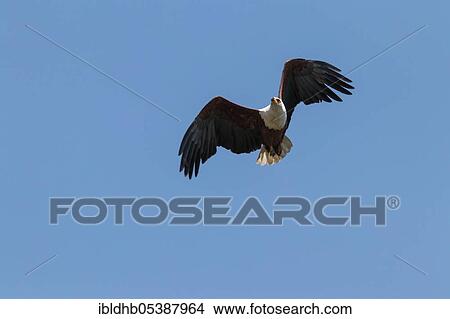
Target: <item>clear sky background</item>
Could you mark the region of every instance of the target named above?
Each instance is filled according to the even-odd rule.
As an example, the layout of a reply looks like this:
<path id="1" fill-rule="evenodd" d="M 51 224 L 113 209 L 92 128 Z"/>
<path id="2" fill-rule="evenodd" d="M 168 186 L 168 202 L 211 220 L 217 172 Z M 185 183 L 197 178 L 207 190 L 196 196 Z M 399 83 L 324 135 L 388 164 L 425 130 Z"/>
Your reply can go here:
<path id="1" fill-rule="evenodd" d="M 444 1 L 411 2 L 375 1 L 369 2 L 355 1 L 24 1 L 2 1 L 0 5 L 0 183 L 1 205 L 0 242 L 0 297 L 304 297 L 353 297 L 450 297 L 449 124 L 450 110 L 449 95 L 450 47 L 448 38 L 450 5 Z M 111 218 L 99 225 L 88 227 L 63 217 L 59 226 L 49 226 L 49 196 L 160 196 L 168 199 L 177 195 L 234 195 L 232 215 L 248 196 L 258 196 L 269 210 L 278 195 L 301 195 L 313 200 L 329 194 L 361 194 L 369 205 L 377 194 L 398 194 L 402 200 L 401 210 L 389 213 L 387 227 L 375 227 L 373 219 L 364 219 L 362 227 L 302 227 L 290 222 L 281 227 L 140 226 L 127 218 L 124 226 L 114 226 Z M 354 95 L 337 103 L 298 108 L 288 132 L 295 148 L 278 166 L 261 168 L 255 164 L 257 153 L 239 156 L 221 150 L 201 168 L 200 177 L 190 181 L 179 173 L 177 152 L 182 135 L 196 114 L 210 98 L 218 94 L 253 108 L 264 107 L 277 92 L 283 61 L 295 56 L 329 61 L 347 72 L 425 24 L 426 28 L 350 75 L 356 88 Z M 25 27 L 31 26 L 180 118 L 179 123 Z M 56 254 L 51 261 L 27 276 L 28 271 Z M 427 276 L 400 261 L 395 254 L 424 271 Z"/>

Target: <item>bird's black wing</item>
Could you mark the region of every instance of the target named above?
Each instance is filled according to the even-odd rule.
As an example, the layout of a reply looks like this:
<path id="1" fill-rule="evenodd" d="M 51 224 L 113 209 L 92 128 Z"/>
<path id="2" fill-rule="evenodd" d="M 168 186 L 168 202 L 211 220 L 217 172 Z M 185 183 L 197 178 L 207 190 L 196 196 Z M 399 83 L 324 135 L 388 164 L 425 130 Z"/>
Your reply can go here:
<path id="1" fill-rule="evenodd" d="M 329 103 L 333 100 L 341 102 L 342 100 L 332 89 L 347 95 L 351 95 L 350 89 L 355 89 L 349 84 L 351 80 L 341 74 L 341 70 L 334 66 L 326 62 L 300 59 L 293 59 L 286 62 L 282 73 L 279 91 L 279 96 L 282 100 L 286 108 L 288 115 L 286 127 L 288 127 L 295 107 L 301 102 L 307 105 L 324 101 Z"/>
<path id="2" fill-rule="evenodd" d="M 179 150 L 181 156 L 180 171 L 184 171 L 184 175 L 192 178 L 195 169 L 195 176 L 197 176 L 199 171 L 200 163 L 204 163 L 212 156 L 216 153 L 217 146 L 221 146 L 235 153 L 250 153 L 260 148 L 262 142 L 260 134 L 260 127 L 264 123 L 257 110 L 247 108 L 236 104 L 222 97 L 215 97 L 204 107 L 189 127 L 186 132 L 182 140 Z"/>

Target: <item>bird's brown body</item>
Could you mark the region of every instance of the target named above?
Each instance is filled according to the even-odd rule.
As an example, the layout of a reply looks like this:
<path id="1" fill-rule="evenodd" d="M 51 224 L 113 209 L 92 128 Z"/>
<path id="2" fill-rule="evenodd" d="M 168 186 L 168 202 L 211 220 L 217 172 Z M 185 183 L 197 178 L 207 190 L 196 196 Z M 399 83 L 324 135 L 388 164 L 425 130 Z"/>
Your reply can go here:
<path id="1" fill-rule="evenodd" d="M 282 152 L 281 144 L 285 135 L 285 130 L 279 130 L 271 129 L 265 126 L 261 128 L 262 143 L 271 155 L 276 155 L 274 154 L 281 156 Z"/>

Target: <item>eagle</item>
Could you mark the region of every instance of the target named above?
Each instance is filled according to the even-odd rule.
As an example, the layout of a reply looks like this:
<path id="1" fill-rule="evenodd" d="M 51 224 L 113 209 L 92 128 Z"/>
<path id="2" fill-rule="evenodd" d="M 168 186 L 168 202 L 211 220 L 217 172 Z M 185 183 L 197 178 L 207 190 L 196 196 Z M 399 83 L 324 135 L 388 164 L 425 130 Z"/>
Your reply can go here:
<path id="1" fill-rule="evenodd" d="M 279 87 L 278 96 L 271 98 L 270 104 L 260 109 L 254 109 L 239 105 L 221 96 L 214 97 L 206 104 L 187 129 L 181 142 L 178 155 L 181 156 L 180 172 L 184 171 L 184 175 L 191 179 L 193 175 L 198 176 L 200 164 L 203 164 L 216 153 L 219 146 L 238 154 L 260 150 L 256 163 L 260 165 L 272 165 L 277 163 L 287 155 L 293 145 L 291 141 L 285 133 L 289 126 L 295 107 L 302 102 L 306 105 L 322 102 L 343 101 L 333 90 L 338 91 L 346 95 L 353 94 L 348 90 L 355 89 L 350 85 L 352 81 L 340 73 L 340 69 L 326 62 L 296 58 L 287 61 L 284 66 Z"/>

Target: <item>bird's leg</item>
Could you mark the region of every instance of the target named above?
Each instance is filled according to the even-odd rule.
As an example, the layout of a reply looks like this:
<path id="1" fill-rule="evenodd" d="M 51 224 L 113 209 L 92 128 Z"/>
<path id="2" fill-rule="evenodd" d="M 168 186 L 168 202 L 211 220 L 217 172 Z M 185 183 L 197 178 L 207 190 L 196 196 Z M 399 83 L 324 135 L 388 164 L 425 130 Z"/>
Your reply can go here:
<path id="1" fill-rule="evenodd" d="M 278 155 L 278 154 L 273 146 L 270 146 L 269 153 L 272 157 L 273 156 Z"/>
<path id="2" fill-rule="evenodd" d="M 272 146 L 272 145 L 266 148 L 269 150 L 269 154 L 273 157 L 278 156 L 276 155 L 280 156 L 282 153 L 282 148 L 281 143 L 275 146 Z"/>
<path id="3" fill-rule="evenodd" d="M 281 155 L 282 153 L 282 145 L 280 142 L 276 147 L 276 153 L 277 155 Z"/>

